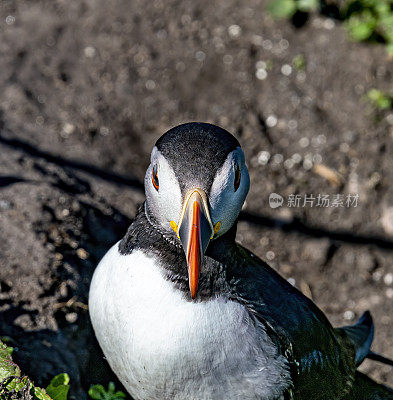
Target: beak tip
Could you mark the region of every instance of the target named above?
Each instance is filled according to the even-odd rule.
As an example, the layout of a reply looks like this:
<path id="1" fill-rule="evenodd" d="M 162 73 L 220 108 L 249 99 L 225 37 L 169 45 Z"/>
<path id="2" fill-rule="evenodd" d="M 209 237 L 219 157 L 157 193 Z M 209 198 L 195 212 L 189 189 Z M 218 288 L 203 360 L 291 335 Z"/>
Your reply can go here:
<path id="1" fill-rule="evenodd" d="M 197 293 L 197 289 L 192 289 L 190 290 L 191 298 L 194 300 L 196 297 Z"/>

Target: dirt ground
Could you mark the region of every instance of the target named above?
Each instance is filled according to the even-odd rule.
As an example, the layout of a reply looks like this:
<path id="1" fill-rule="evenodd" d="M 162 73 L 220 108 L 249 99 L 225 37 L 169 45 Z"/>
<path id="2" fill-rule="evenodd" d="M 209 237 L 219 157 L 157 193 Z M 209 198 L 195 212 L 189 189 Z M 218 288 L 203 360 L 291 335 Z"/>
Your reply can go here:
<path id="1" fill-rule="evenodd" d="M 1 0 L 0 13 L 0 335 L 11 337 L 16 361 L 37 383 L 45 385 L 53 375 L 66 371 L 71 375 L 72 398 L 84 400 L 89 384 L 113 380 L 92 335 L 86 308 L 89 280 L 98 261 L 112 244 L 121 238 L 144 196 L 142 183 L 151 148 L 162 133 L 178 123 L 195 120 L 216 123 L 236 134 L 245 151 L 251 176 L 251 189 L 239 225 L 238 240 L 265 260 L 315 301 L 335 325 L 350 324 L 368 308 L 372 313 L 376 328 L 373 349 L 393 358 L 393 112 L 373 113 L 364 101 L 364 94 L 373 87 L 393 91 L 392 63 L 381 46 L 348 42 L 344 27 L 337 21 L 313 14 L 302 28 L 268 18 L 265 1 L 210 1 L 42 0 L 30 1 Z M 342 207 L 287 207 L 286 200 L 290 194 L 313 195 L 359 194 L 358 206 Z M 393 369 L 369 360 L 361 368 L 377 380 L 393 386 Z M 268 198 L 273 191 L 285 198 L 284 207 L 270 208 Z"/>

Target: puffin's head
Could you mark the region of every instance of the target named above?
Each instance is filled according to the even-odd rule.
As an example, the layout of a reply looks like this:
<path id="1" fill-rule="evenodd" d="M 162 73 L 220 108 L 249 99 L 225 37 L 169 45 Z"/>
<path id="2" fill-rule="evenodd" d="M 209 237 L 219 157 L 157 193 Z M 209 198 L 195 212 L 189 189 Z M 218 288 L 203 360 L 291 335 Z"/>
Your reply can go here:
<path id="1" fill-rule="evenodd" d="M 210 241 L 214 240 L 229 230 L 237 219 L 249 189 L 249 176 L 243 152 L 237 139 L 219 126 L 203 123 L 188 123 L 176 127 L 165 133 L 156 143 L 151 154 L 151 162 L 146 172 L 145 181 L 146 202 L 149 212 L 163 229 L 175 233 L 181 242 L 185 252 L 188 266 L 189 283 L 192 299 L 196 296 L 198 281 L 202 258 Z"/>

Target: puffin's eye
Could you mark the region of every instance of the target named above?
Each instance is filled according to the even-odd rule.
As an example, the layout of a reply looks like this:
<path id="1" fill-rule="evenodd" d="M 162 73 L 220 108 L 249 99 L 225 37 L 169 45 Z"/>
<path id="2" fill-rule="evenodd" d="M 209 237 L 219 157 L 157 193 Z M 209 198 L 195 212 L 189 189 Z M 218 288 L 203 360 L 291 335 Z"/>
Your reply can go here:
<path id="1" fill-rule="evenodd" d="M 234 188 L 235 192 L 236 192 L 240 185 L 241 179 L 241 172 L 239 167 L 238 164 L 235 164 L 234 167 L 235 173 Z"/>
<path id="2" fill-rule="evenodd" d="M 158 169 L 158 167 L 156 163 L 153 167 L 152 172 L 152 183 L 156 190 L 158 191 L 159 189 Z"/>

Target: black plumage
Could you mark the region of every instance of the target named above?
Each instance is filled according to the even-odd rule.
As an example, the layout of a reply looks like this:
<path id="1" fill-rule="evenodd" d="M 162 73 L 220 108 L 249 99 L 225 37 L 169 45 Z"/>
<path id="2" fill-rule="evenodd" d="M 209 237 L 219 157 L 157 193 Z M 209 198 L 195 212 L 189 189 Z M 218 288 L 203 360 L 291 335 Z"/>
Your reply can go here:
<path id="1" fill-rule="evenodd" d="M 241 145 L 235 137 L 225 130 L 217 126 L 206 123 L 187 123 L 173 128 L 160 137 L 156 144 L 158 149 L 171 165 L 179 182 L 183 193 L 197 182 L 199 185 L 203 184 L 202 189 L 208 192 L 215 176 L 217 172 L 224 162 L 228 154 Z M 203 176 L 203 180 L 199 179 Z"/>

